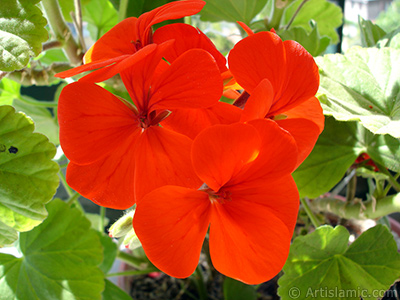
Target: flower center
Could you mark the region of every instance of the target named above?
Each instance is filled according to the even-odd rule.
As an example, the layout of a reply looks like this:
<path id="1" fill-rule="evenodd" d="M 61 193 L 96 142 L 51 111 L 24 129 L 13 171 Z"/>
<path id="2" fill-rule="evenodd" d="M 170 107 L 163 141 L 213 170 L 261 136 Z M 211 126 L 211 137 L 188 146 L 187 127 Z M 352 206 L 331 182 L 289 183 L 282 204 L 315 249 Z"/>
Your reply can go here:
<path id="1" fill-rule="evenodd" d="M 157 125 L 162 121 L 169 116 L 171 112 L 167 110 L 164 110 L 160 111 L 152 111 L 149 113 L 142 113 L 138 116 L 139 124 L 140 122 L 140 127 L 144 129 L 148 128 L 148 127 Z"/>
<path id="2" fill-rule="evenodd" d="M 217 192 L 214 191 L 210 189 L 206 189 L 208 190 L 203 190 L 208 194 L 210 202 L 213 204 L 217 202 L 217 203 L 222 204 L 226 204 L 224 203 L 229 202 L 232 200 L 231 196 L 231 192 L 227 190 L 221 189 Z"/>

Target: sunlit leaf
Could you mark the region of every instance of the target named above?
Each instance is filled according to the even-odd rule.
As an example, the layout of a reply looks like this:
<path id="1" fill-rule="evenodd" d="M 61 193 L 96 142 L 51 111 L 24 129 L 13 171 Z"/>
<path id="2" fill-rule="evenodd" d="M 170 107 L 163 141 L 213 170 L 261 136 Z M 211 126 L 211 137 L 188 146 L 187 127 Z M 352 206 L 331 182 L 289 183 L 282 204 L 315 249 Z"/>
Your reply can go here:
<path id="1" fill-rule="evenodd" d="M 11 71 L 21 69 L 28 64 L 30 56 L 38 55 L 42 49 L 42 43 L 48 39 L 48 35 L 47 30 L 43 27 L 48 23 L 43 16 L 41 10 L 35 5 L 41 0 L 9 0 L 2 1 L 0 11 L 0 70 L 7 71 Z"/>
<path id="2" fill-rule="evenodd" d="M 118 23 L 118 14 L 112 4 L 107 0 L 91 0 L 88 4 L 83 7 L 84 11 L 84 20 L 88 22 L 88 31 L 90 32 L 92 39 L 97 40 L 109 30 Z"/>
<path id="3" fill-rule="evenodd" d="M 320 68 L 321 81 L 320 92 L 326 94 L 327 98 L 326 102 L 322 104 L 325 114 L 332 115 L 337 119 L 345 121 L 354 120 L 359 120 L 361 124 L 374 133 L 379 134 L 389 134 L 400 139 L 400 67 L 400 50 L 388 48 L 376 49 L 378 48 L 368 48 L 354 47 L 348 50 L 345 55 L 339 54 L 330 54 L 317 58 L 317 63 Z"/>
<path id="4" fill-rule="evenodd" d="M 339 40 L 336 30 L 342 23 L 343 14 L 339 6 L 326 0 L 310 0 L 305 3 L 295 17 L 291 25 L 293 27 L 303 27 L 307 32 L 311 32 L 312 29 L 309 25 L 309 21 L 314 20 L 318 25 L 319 32 L 321 36 L 328 36 L 335 45 Z M 285 11 L 280 25 L 283 27 L 287 26 L 292 19 L 300 5 L 305 1 L 302 0 L 296 0 L 289 5 Z"/>
<path id="5" fill-rule="evenodd" d="M 0 82 L 0 105 L 10 105 L 12 104 L 14 99 L 18 98 L 20 95 L 20 91 L 21 85 L 18 83 L 7 78 L 3 78 Z"/>
<path id="6" fill-rule="evenodd" d="M 41 225 L 28 232 L 20 234 L 19 248 L 23 256 L 19 258 L 6 254 L 0 254 L 0 291 L 2 300 L 20 299 L 47 300 L 61 299 L 65 300 L 86 299 L 100 300 L 102 291 L 104 287 L 104 274 L 97 266 L 102 260 L 102 247 L 96 232 L 90 228 L 90 223 L 78 209 L 72 209 L 65 203 L 57 199 L 46 205 L 50 215 Z"/>
<path id="7" fill-rule="evenodd" d="M 267 0 L 207 0 L 204 9 L 200 12 L 201 20 L 214 22 L 221 21 L 235 22 L 240 21 L 249 24 L 254 18 L 263 8 L 267 2 Z"/>
<path id="8" fill-rule="evenodd" d="M 361 42 L 363 47 L 372 47 L 376 45 L 379 40 L 383 38 L 386 34 L 386 32 L 381 28 L 378 25 L 374 24 L 369 20 L 364 20 L 360 15 L 359 18 L 359 25 L 361 37 Z"/>
<path id="9" fill-rule="evenodd" d="M 33 133 L 34 127 L 33 122 L 21 113 L 15 113 L 14 107 L 8 106 L 0 106 L 0 222 L 18 231 L 28 231 L 42 222 L 47 216 L 45 205 L 52 197 L 55 193 L 59 183 L 57 174 L 59 167 L 52 159 L 55 154 L 56 150 L 55 146 L 49 142 L 47 138 L 43 135 L 38 133 Z"/>
<path id="10" fill-rule="evenodd" d="M 314 232 L 305 236 L 300 236 L 295 239 L 291 247 L 288 259 L 283 269 L 284 274 L 278 281 L 279 286 L 278 293 L 282 300 L 303 299 L 318 299 L 357 300 L 361 297 L 365 300 L 375 300 L 381 296 L 400 275 L 400 255 L 397 250 L 396 242 L 386 226 L 378 225 L 365 232 L 348 247 L 349 233 L 345 227 L 341 226 L 334 228 L 330 226 L 321 226 Z"/>

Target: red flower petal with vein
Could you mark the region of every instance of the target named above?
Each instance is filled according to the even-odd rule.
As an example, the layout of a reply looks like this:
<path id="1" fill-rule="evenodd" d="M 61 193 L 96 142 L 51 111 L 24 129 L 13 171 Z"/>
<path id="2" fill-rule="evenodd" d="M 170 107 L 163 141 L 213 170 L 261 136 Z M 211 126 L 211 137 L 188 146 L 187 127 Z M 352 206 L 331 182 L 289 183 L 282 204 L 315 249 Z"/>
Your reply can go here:
<path id="1" fill-rule="evenodd" d="M 226 63 L 226 59 L 216 48 L 212 42 L 204 33 L 190 25 L 178 23 L 179 24 L 172 24 L 164 26 L 156 30 L 153 37 L 154 43 L 160 44 L 166 41 L 173 40 L 176 42 L 168 49 L 164 55 L 165 59 L 171 63 L 187 50 L 194 49 L 204 49 L 212 55 L 216 61 L 221 73 L 227 71 Z"/>
<path id="2" fill-rule="evenodd" d="M 157 126 L 160 122 L 169 115 L 168 109 L 184 107 L 201 108 L 216 104 L 222 93 L 222 81 L 216 62 L 208 52 L 198 49 L 187 51 L 161 72 L 157 67 L 162 60 L 163 45 L 153 45 L 157 48 L 147 57 L 138 63 L 133 73 L 122 72 L 121 75 L 136 106 L 113 95 L 97 85 L 80 81 L 67 86 L 61 93 L 58 113 L 60 124 L 60 141 L 66 155 L 71 161 L 67 171 L 67 179 L 71 186 L 83 195 L 101 205 L 116 208 L 124 209 L 133 205 L 135 201 L 155 188 L 168 184 L 175 184 L 191 188 L 198 188 L 201 183 L 191 166 L 190 155 L 192 140 L 183 135 Z"/>
<path id="3" fill-rule="evenodd" d="M 196 189 L 200 187 L 202 183 L 195 173 L 191 165 L 190 155 L 192 140 L 185 136 L 157 126 L 152 126 L 142 132 L 136 147 L 135 156 L 135 190 L 137 199 L 141 199 L 145 195 L 156 188 L 166 184 L 183 186 Z"/>
<path id="4" fill-rule="evenodd" d="M 106 74 L 100 74 L 92 75 L 93 77 L 85 80 L 96 82 L 105 80 L 113 76 L 121 71 L 121 69 L 128 68 L 133 64 L 128 60 L 128 56 L 136 55 L 141 50 L 152 44 L 152 35 L 151 26 L 167 20 L 177 19 L 198 13 L 206 3 L 201 0 L 183 0 L 181 1 L 175 1 L 164 5 L 142 15 L 138 18 L 133 17 L 125 19 L 112 28 L 95 43 L 87 52 L 84 57 L 85 65 L 56 74 L 56 77 L 64 78 L 74 76 L 83 72 L 109 66 Z M 92 72 L 95 73 L 103 73 L 103 69 Z M 117 69 L 116 65 L 120 65 Z"/>
<path id="5" fill-rule="evenodd" d="M 237 101 L 248 98 L 240 121 L 247 122 L 254 119 L 265 118 L 273 119 L 283 128 L 289 131 L 296 140 L 299 152 L 297 167 L 301 164 L 311 151 L 324 127 L 324 116 L 318 100 L 314 97 L 319 85 L 319 78 L 318 69 L 312 56 L 299 44 L 293 41 L 282 42 L 278 36 L 271 32 L 261 32 L 250 36 L 237 43 L 229 56 L 230 69 L 238 83 L 246 90 Z"/>
<path id="6" fill-rule="evenodd" d="M 269 113 L 269 117 L 279 114 L 296 106 L 307 100 L 315 95 L 319 86 L 319 79 L 318 68 L 314 61 L 313 57 L 299 44 L 293 41 L 287 41 L 283 42 L 276 34 L 269 32 L 261 32 L 247 37 L 237 43 L 230 53 L 228 58 L 230 69 L 236 80 L 250 95 L 260 82 L 264 79 L 268 79 L 273 87 L 274 93 L 274 99 Z"/>
<path id="7" fill-rule="evenodd" d="M 170 116 L 164 120 L 161 124 L 164 127 L 185 135 L 192 139 L 193 139 L 203 130 L 213 125 L 222 124 L 232 124 L 238 122 L 243 111 L 239 108 L 224 102 L 219 102 L 214 105 L 207 108 L 199 109 L 179 109 L 173 110 Z"/>
<path id="8" fill-rule="evenodd" d="M 205 236 L 210 222 L 210 208 L 211 204 L 206 193 L 199 191 L 176 186 L 164 186 L 148 194 L 143 199 L 139 201 L 135 212 L 133 224 L 135 232 L 140 240 L 147 257 L 162 271 L 172 276 L 179 278 L 184 278 L 190 276 L 195 269 L 198 263 L 203 242 Z"/>
<path id="9" fill-rule="evenodd" d="M 290 174 L 295 164 L 297 155 L 295 143 L 292 137 L 271 120 L 258 120 L 252 124 L 215 125 L 201 132 L 194 141 L 192 148 L 192 162 L 197 173 L 207 186 L 199 191 L 175 186 L 165 186 L 152 191 L 138 202 L 133 222 L 134 228 L 149 259 L 161 270 L 170 275 L 181 278 L 190 276 L 196 268 L 199 259 L 202 242 L 210 225 L 210 240 L 209 244 L 212 262 L 217 270 L 226 275 L 249 284 L 258 284 L 272 278 L 282 269 L 289 252 L 290 242 L 297 217 L 299 203 L 297 188 Z M 268 170 L 260 171 L 259 163 Z M 270 137 L 276 137 L 273 142 L 267 143 Z M 287 151 L 278 151 L 287 145 Z M 279 165 L 285 166 L 283 172 Z M 262 137 L 267 132 L 268 138 Z"/>

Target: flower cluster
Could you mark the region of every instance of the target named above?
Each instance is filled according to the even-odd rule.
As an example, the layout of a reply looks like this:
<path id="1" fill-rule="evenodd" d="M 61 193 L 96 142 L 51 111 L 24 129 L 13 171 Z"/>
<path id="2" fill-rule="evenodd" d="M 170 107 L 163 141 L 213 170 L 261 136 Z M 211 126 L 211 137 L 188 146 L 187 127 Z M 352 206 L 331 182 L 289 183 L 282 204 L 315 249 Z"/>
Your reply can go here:
<path id="1" fill-rule="evenodd" d="M 256 284 L 268 280 L 279 272 L 286 260 L 299 206 L 297 189 L 291 174 L 309 154 L 323 128 L 324 120 L 319 102 L 315 97 L 319 84 L 318 69 L 311 55 L 295 41 L 283 41 L 273 32 L 254 33 L 242 23 L 249 36 L 238 42 L 230 52 L 228 58 L 229 70 L 225 58 L 201 31 L 187 24 L 166 25 L 152 32 L 152 26 L 163 21 L 180 18 L 198 13 L 206 2 L 199 0 L 184 0 L 169 3 L 137 18 L 128 18 L 115 26 L 94 44 L 86 54 L 82 66 L 57 74 L 62 78 L 97 69 L 62 89 L 59 102 L 60 141 L 64 152 L 70 161 L 67 171 L 67 181 L 72 188 L 99 205 L 119 209 L 126 209 L 136 204 L 133 226 L 148 258 L 161 270 L 172 276 L 189 277 L 197 266 L 204 238 L 209 234 L 210 255 L 215 268 L 223 274 L 250 284 Z M 122 99 L 96 84 L 119 74 L 131 99 Z M 233 98 L 233 105 L 219 101 L 223 95 Z"/>

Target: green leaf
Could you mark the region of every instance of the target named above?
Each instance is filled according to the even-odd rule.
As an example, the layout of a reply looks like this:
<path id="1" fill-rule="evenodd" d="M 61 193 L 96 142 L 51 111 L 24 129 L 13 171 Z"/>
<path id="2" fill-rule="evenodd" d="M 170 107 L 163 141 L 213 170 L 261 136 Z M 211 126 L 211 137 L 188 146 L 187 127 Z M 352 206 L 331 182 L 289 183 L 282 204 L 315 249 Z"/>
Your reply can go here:
<path id="1" fill-rule="evenodd" d="M 282 300 L 303 299 L 320 299 L 357 300 L 361 297 L 365 300 L 375 300 L 387 290 L 390 286 L 400 275 L 400 255 L 397 251 L 396 243 L 386 226 L 378 225 L 363 233 L 348 247 L 349 233 L 342 225 L 335 228 L 328 226 L 321 226 L 314 232 L 305 236 L 300 236 L 295 239 L 291 247 L 288 259 L 283 269 L 285 274 L 278 281 L 279 286 L 278 293 Z"/>
<path id="2" fill-rule="evenodd" d="M 321 103 L 325 114 L 332 115 L 337 119 L 342 121 L 359 120 L 361 124 L 374 133 L 379 134 L 389 134 L 400 139 L 400 67 L 400 50 L 388 48 L 376 49 L 378 48 L 368 48 L 354 47 L 349 49 L 345 55 L 339 54 L 330 54 L 316 58 L 317 63 L 320 68 L 320 88 L 319 92 L 326 94 L 327 98 L 326 103 Z"/>
<path id="3" fill-rule="evenodd" d="M 326 36 L 321 37 L 318 31 L 317 25 L 315 22 L 311 22 L 312 31 L 308 32 L 302 27 L 292 27 L 288 30 L 283 30 L 279 32 L 279 36 L 284 40 L 294 40 L 298 42 L 313 56 L 317 56 L 323 53 L 330 44 L 330 38 Z"/>
<path id="4" fill-rule="evenodd" d="M 254 286 L 248 285 L 228 277 L 227 276 L 224 280 L 223 286 L 224 298 L 226 300 L 240 300 L 244 299 L 249 300 L 255 300 L 257 299 L 257 295 L 256 290 Z"/>
<path id="5" fill-rule="evenodd" d="M 104 288 L 104 275 L 97 266 L 102 260 L 102 248 L 96 232 L 90 228 L 90 223 L 77 208 L 72 209 L 65 203 L 58 199 L 54 199 L 47 207 L 49 214 L 48 218 L 39 226 L 29 232 L 20 234 L 19 247 L 23 255 L 20 259 L 10 255 L 0 254 L 0 292 L 4 300 L 18 299 L 47 300 L 61 299 L 65 300 L 84 299 L 90 300 L 101 299 L 101 293 Z"/>
<path id="6" fill-rule="evenodd" d="M 106 279 L 105 282 L 105 290 L 104 290 L 102 295 L 104 300 L 132 300 L 132 298 L 126 293 L 117 286 L 110 281 Z"/>
<path id="7" fill-rule="evenodd" d="M 45 205 L 54 195 L 59 184 L 59 180 L 57 174 L 59 167 L 52 159 L 56 152 L 55 146 L 49 142 L 47 138 L 43 135 L 38 133 L 33 133 L 34 127 L 33 122 L 21 113 L 15 113 L 14 107 L 8 106 L 0 106 L 0 218 L 0 222 L 18 231 L 28 231 L 42 222 L 47 216 Z"/>
<path id="8" fill-rule="evenodd" d="M 200 12 L 201 20 L 214 22 L 221 21 L 234 22 L 241 21 L 247 24 L 249 24 L 259 12 L 263 9 L 267 2 L 267 0 L 207 0 L 204 9 Z"/>
<path id="9" fill-rule="evenodd" d="M 327 192 L 337 184 L 345 174 L 347 169 L 352 165 L 357 157 L 362 153 L 366 153 L 370 156 L 372 160 L 377 162 L 396 172 L 400 172 L 400 141 L 390 136 L 375 135 L 356 122 L 340 122 L 328 116 L 325 123 L 325 128 L 318 140 L 313 150 L 309 156 L 293 174 L 295 180 L 301 197 L 306 197 L 315 198 Z"/>
<path id="10" fill-rule="evenodd" d="M 360 15 L 358 19 L 361 37 L 361 42 L 363 47 L 372 47 L 376 45 L 379 40 L 383 38 L 386 34 L 386 32 L 381 28 L 377 25 L 373 24 L 372 22 L 368 20 L 364 20 Z"/>
<path id="11" fill-rule="evenodd" d="M 3 78 L 0 82 L 0 105 L 12 105 L 14 99 L 19 98 L 21 85 L 18 83 L 14 81 L 7 78 Z"/>
<path id="12" fill-rule="evenodd" d="M 303 27 L 307 32 L 311 32 L 312 30 L 309 25 L 310 20 L 314 20 L 318 25 L 319 32 L 321 36 L 328 36 L 335 45 L 339 40 L 336 30 L 342 23 L 343 14 L 339 6 L 325 0 L 310 0 L 304 4 L 291 25 L 293 27 Z M 287 26 L 303 0 L 296 0 L 287 7 L 281 21 L 281 26 Z"/>
<path id="13" fill-rule="evenodd" d="M 396 49 L 400 49 L 400 28 L 397 29 L 389 33 L 385 36 L 380 39 L 377 44 L 378 48 L 381 48 L 388 47 Z"/>
<path id="14" fill-rule="evenodd" d="M 101 243 L 103 247 L 104 251 L 104 258 L 102 262 L 99 267 L 106 274 L 111 268 L 116 258 L 118 249 L 117 250 L 117 245 L 115 244 L 111 238 L 103 233 L 97 232 Z"/>
<path id="15" fill-rule="evenodd" d="M 0 70 L 7 71 L 11 71 L 21 69 L 28 64 L 30 56 L 38 55 L 42 49 L 42 43 L 48 39 L 48 35 L 47 30 L 43 27 L 48 23 L 43 16 L 41 10 L 35 5 L 41 0 L 9 0 L 7 1 L 2 1 L 0 12 Z"/>
<path id="16" fill-rule="evenodd" d="M 34 121 L 35 125 L 35 131 L 43 134 L 48 137 L 49 141 L 54 144 L 59 146 L 59 127 L 57 121 L 48 109 L 44 107 L 39 107 L 27 104 L 23 102 L 19 101 L 15 101 L 13 105 L 16 110 L 24 113 L 28 116 Z"/>
<path id="17" fill-rule="evenodd" d="M 88 31 L 90 32 L 92 39 L 97 40 L 109 30 L 118 23 L 118 14 L 112 4 L 107 0 L 91 0 L 88 4 L 83 7 L 84 11 L 83 20 L 88 22 Z"/>

